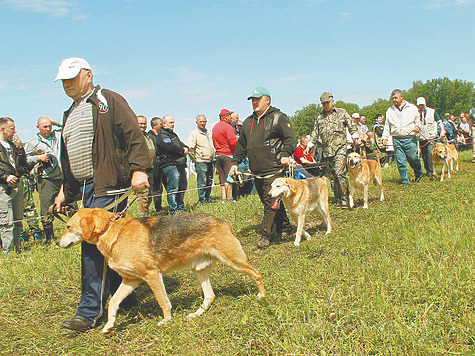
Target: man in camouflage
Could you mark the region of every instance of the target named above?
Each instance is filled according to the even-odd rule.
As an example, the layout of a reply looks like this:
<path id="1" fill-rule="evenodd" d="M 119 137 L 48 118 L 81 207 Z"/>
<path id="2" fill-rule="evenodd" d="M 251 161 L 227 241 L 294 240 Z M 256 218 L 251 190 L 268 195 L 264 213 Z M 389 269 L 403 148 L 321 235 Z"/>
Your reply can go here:
<path id="1" fill-rule="evenodd" d="M 336 205 L 344 208 L 348 208 L 348 180 L 346 176 L 347 167 L 346 162 L 347 157 L 346 146 L 347 129 L 348 129 L 356 146 L 360 144 L 359 140 L 358 129 L 345 109 L 335 108 L 333 96 L 330 92 L 325 92 L 319 97 L 324 110 L 317 116 L 311 136 L 309 141 L 322 148 L 323 160 L 326 165 L 326 174 L 330 178 L 332 189 L 334 193 Z"/>

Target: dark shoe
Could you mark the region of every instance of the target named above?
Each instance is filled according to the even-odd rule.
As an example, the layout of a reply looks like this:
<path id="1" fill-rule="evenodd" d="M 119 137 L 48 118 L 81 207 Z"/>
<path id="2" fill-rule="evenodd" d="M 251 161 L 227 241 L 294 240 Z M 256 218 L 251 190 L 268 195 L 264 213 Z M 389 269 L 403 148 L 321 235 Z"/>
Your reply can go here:
<path id="1" fill-rule="evenodd" d="M 421 181 L 422 175 L 422 174 L 415 176 L 415 180 L 414 181 L 415 183 L 419 183 Z"/>
<path id="2" fill-rule="evenodd" d="M 91 328 L 92 326 L 92 322 L 88 322 L 87 320 L 80 316 L 76 316 L 72 318 L 72 319 L 64 321 L 62 324 L 63 327 L 68 329 L 71 330 L 79 332 L 84 332 Z"/>
<path id="3" fill-rule="evenodd" d="M 266 238 L 265 237 L 261 237 L 258 242 L 257 244 L 257 248 L 262 249 L 268 248 L 270 245 L 270 241 Z"/>

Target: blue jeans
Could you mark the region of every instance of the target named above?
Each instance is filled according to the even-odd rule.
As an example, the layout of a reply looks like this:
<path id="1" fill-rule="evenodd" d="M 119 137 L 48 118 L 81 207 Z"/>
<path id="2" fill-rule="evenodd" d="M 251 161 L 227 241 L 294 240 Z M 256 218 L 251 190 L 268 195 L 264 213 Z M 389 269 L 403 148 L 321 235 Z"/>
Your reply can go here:
<path id="1" fill-rule="evenodd" d="M 105 263 L 103 255 L 100 253 L 96 246 L 83 241 L 81 244 L 81 299 L 77 310 L 76 315 L 84 318 L 95 325 L 96 321 L 102 316 L 108 297 L 116 291 L 121 282 L 121 279 L 117 272 L 110 269 Z M 83 198 L 83 204 L 84 208 L 98 208 L 105 207 L 119 198 L 119 195 L 100 197 L 95 197 L 94 192 L 94 181 L 92 179 L 82 182 L 81 191 Z M 124 199 L 113 211 L 122 211 L 127 205 L 127 199 Z M 129 298 L 135 298 L 135 295 L 129 295 Z M 104 271 L 107 273 L 104 277 Z"/>
<path id="2" fill-rule="evenodd" d="M 169 210 L 170 214 L 174 214 L 177 211 L 185 211 L 184 206 L 184 192 L 187 188 L 187 179 L 185 166 L 179 168 L 175 166 L 163 167 L 163 171 L 166 177 L 167 183 L 166 187 L 167 193 L 167 201 L 169 206 Z M 175 192 L 179 191 L 179 193 Z"/>
<path id="3" fill-rule="evenodd" d="M 397 164 L 399 173 L 402 179 L 402 184 L 408 184 L 409 180 L 407 170 L 406 159 L 409 164 L 413 170 L 415 175 L 415 179 L 419 178 L 422 174 L 422 169 L 420 161 L 418 155 L 417 138 L 415 136 L 411 138 L 403 138 L 393 137 L 393 141 L 395 150 L 395 157 Z"/>
<path id="4" fill-rule="evenodd" d="M 214 167 L 212 162 L 195 162 L 195 168 L 197 175 L 197 182 L 198 194 L 199 202 L 203 204 L 206 203 L 211 202 L 211 198 L 210 198 L 213 180 Z"/>

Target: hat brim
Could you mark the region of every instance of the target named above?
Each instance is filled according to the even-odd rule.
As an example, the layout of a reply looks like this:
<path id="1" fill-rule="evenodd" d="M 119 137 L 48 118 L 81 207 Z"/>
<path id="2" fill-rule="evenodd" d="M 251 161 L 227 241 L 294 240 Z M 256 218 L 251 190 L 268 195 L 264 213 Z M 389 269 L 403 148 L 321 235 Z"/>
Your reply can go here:
<path id="1" fill-rule="evenodd" d="M 54 81 L 55 82 L 59 80 L 73 79 L 74 78 L 78 75 L 82 68 L 59 68 L 58 73 Z"/>
<path id="2" fill-rule="evenodd" d="M 254 94 L 248 97 L 247 100 L 249 100 L 253 98 L 259 98 L 267 94 L 260 93 L 258 94 Z"/>

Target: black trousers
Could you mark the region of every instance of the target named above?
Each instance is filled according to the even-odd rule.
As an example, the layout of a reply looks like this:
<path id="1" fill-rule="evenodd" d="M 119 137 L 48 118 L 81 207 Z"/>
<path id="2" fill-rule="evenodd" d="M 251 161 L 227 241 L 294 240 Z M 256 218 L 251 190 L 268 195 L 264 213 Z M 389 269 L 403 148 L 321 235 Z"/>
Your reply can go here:
<path id="1" fill-rule="evenodd" d="M 281 202 L 278 208 L 274 211 L 271 207 L 274 199 L 268 194 L 271 188 L 272 182 L 277 178 L 284 175 L 282 173 L 266 179 L 260 179 L 256 178 L 254 181 L 257 192 L 264 207 L 264 214 L 261 226 L 261 235 L 271 241 L 281 236 L 282 231 L 290 228 L 290 223 L 283 203 Z"/>
<path id="2" fill-rule="evenodd" d="M 162 170 L 159 166 L 157 162 L 153 169 L 153 184 L 152 188 L 153 192 L 153 198 L 155 210 L 158 212 L 158 211 L 162 210 L 162 202 L 163 186 L 166 185 L 166 178 L 164 178 L 164 175 Z"/>

